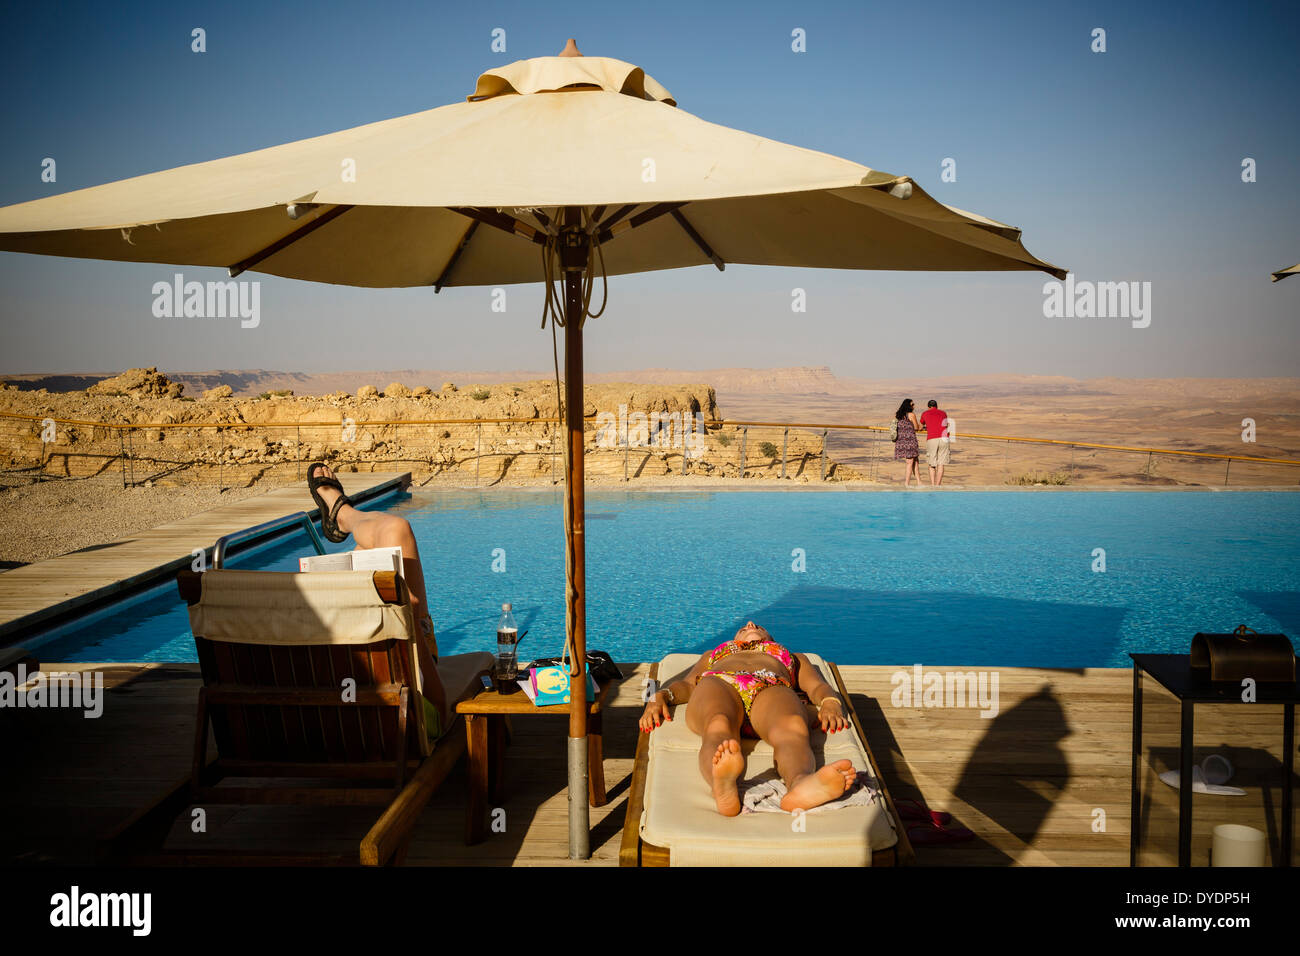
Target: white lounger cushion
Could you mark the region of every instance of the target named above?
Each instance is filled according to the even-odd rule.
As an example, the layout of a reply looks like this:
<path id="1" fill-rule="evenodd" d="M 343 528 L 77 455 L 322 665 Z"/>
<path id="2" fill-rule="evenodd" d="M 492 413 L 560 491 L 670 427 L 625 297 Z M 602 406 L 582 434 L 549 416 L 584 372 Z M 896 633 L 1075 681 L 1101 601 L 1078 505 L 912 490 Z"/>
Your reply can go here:
<path id="1" fill-rule="evenodd" d="M 409 606 L 385 603 L 376 592 L 371 571 L 330 571 L 298 573 L 228 570 L 212 570 L 203 574 L 201 600 L 189 608 L 192 632 L 209 640 L 282 646 L 294 645 L 365 644 L 392 638 L 408 640 L 412 632 Z"/>
<path id="2" fill-rule="evenodd" d="M 783 813 L 753 813 L 727 818 L 720 815 L 698 768 L 699 737 L 686 727 L 686 706 L 678 706 L 673 718 L 651 734 L 645 804 L 640 824 L 641 837 L 645 842 L 670 849 L 672 866 L 870 866 L 873 851 L 894 847 L 898 840 L 881 791 L 871 804 L 802 815 L 802 832 L 794 831 L 795 816 Z M 811 741 L 818 765 L 843 758 L 852 759 L 855 768 L 874 777 L 863 745 L 853 727 L 830 736 L 814 729 Z M 772 748 L 766 742 L 741 739 L 747 762 L 745 778 L 750 779 L 774 767 Z M 673 654 L 659 664 L 660 684 L 684 674 L 698 659 L 695 655 Z M 808 657 L 834 688 L 831 672 L 822 659 L 810 653 Z"/>

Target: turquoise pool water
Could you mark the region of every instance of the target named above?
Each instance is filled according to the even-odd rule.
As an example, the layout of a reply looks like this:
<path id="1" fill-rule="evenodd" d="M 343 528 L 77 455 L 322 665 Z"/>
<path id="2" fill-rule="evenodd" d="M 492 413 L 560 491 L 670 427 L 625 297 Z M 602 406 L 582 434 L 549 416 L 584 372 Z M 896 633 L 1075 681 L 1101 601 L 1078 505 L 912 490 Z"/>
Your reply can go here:
<path id="1" fill-rule="evenodd" d="M 1128 665 L 1127 652 L 1183 652 L 1196 631 L 1228 631 L 1239 624 L 1300 638 L 1300 495 L 1288 493 L 1024 492 L 894 493 L 852 492 L 590 492 L 587 500 L 588 643 L 622 660 L 655 660 L 668 649 L 702 652 L 751 617 L 796 649 L 811 649 L 842 663 L 1073 667 Z M 440 492 L 385 500 L 382 507 L 410 519 L 420 545 L 441 652 L 492 649 L 500 602 L 511 601 L 525 638 L 523 655 L 558 655 L 563 643 L 563 548 L 559 493 L 550 491 Z M 185 609 L 170 584 L 57 630 L 40 651 L 42 661 L 194 661 Z M 236 555 L 229 567 L 292 570 L 309 545 L 302 536 Z M 504 571 L 493 571 L 495 549 L 504 550 Z M 1105 571 L 1096 571 L 1096 549 L 1104 549 Z"/>

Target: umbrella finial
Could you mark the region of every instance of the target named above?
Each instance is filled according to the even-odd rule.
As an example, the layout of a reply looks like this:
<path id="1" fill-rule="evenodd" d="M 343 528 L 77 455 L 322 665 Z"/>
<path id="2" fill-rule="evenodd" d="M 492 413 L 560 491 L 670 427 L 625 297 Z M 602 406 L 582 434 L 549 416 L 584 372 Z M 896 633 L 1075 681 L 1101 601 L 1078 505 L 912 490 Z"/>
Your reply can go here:
<path id="1" fill-rule="evenodd" d="M 577 47 L 575 39 L 569 38 L 565 47 L 558 55 L 562 57 L 579 57 L 584 56 Z"/>

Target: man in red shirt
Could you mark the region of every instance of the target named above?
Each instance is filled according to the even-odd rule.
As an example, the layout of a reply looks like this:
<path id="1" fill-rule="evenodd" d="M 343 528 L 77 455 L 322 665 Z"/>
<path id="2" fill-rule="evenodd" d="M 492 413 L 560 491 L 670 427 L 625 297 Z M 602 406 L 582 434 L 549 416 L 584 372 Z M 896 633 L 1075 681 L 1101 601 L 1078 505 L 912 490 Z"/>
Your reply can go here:
<path id="1" fill-rule="evenodd" d="M 950 449 L 951 423 L 946 412 L 938 408 L 936 400 L 930 399 L 927 409 L 920 417 L 921 423 L 927 434 L 926 445 L 927 458 L 932 486 L 937 487 L 941 484 L 944 467 L 950 460 Z"/>

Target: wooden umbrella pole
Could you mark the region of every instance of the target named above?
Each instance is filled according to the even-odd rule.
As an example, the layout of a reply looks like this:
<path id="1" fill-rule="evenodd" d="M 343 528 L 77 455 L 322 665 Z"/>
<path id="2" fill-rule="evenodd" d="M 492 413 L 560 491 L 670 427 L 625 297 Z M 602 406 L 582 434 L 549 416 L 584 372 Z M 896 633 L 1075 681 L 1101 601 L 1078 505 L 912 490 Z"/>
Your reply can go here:
<path id="1" fill-rule="evenodd" d="M 583 411 L 582 327 L 575 323 L 565 327 L 566 391 L 566 430 L 571 452 L 567 491 L 570 501 L 570 526 L 566 531 L 572 556 L 571 580 L 567 583 L 571 626 L 569 637 L 573 655 L 571 674 L 576 682 L 580 678 L 585 657 L 585 597 L 584 496 Z M 570 721 L 570 737 L 586 736 L 587 707 L 582 705 L 582 695 L 574 694 Z M 575 280 L 567 279 L 566 286 Z"/>
<path id="2" fill-rule="evenodd" d="M 582 333 L 586 307 L 583 297 L 583 274 L 587 264 L 589 239 L 581 229 L 581 215 L 577 207 L 566 207 L 564 214 L 565 231 L 561 235 L 561 261 L 564 271 L 565 346 L 565 430 L 570 452 L 566 480 L 567 518 L 566 539 L 570 560 L 566 590 L 568 641 L 572 651 L 570 718 L 568 752 L 569 856 L 573 859 L 589 858 L 589 834 L 587 722 L 588 710 L 585 686 L 585 543 L 583 347 Z"/>

